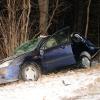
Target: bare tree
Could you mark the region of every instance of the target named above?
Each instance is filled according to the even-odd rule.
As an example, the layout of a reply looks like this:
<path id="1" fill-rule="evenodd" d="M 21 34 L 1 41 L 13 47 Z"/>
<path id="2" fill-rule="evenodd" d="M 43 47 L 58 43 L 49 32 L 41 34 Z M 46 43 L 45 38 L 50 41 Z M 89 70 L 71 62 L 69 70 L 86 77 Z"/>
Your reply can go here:
<path id="1" fill-rule="evenodd" d="M 5 12 L 3 13 L 2 14 L 0 18 L 0 32 L 2 36 L 2 41 L 0 42 L 2 42 L 0 46 L 0 51 L 2 51 L 5 57 L 9 56 L 13 54 L 15 48 L 21 44 L 21 43 L 26 41 L 27 39 L 28 41 L 28 29 L 27 31 L 29 22 L 30 8 L 31 10 L 30 0 L 6 0 L 6 5 L 5 3 L 6 10 L 5 8 L 6 14 Z"/>
<path id="2" fill-rule="evenodd" d="M 90 3 L 88 3 L 87 12 L 87 16 L 86 23 L 85 36 L 87 39 L 88 30 L 89 24 L 89 20 L 90 16 L 89 18 L 90 12 L 91 0 L 87 1 Z"/>

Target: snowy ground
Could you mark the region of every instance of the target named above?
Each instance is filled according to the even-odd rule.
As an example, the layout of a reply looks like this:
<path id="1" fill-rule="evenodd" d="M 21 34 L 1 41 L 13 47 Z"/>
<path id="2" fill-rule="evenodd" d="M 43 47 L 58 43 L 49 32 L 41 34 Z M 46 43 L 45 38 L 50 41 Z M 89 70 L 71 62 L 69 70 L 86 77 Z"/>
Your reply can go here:
<path id="1" fill-rule="evenodd" d="M 0 88 L 0 100 L 100 100 L 100 68 L 98 65 L 98 67 L 90 69 L 80 69 L 68 71 L 69 70 L 64 70 L 57 73 L 52 73 L 48 75 L 44 75 L 36 82 L 25 82 L 21 81 L 10 83 L 5 85 L 1 85 Z"/>

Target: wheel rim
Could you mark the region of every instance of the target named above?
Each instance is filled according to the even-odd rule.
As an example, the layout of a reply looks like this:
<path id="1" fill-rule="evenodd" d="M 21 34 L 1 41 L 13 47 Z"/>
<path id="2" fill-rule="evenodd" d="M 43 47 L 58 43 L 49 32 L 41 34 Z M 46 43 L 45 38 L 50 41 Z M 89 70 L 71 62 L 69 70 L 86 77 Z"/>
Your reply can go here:
<path id="1" fill-rule="evenodd" d="M 90 61 L 87 57 L 83 57 L 82 60 L 82 65 L 85 67 L 90 67 Z"/>
<path id="2" fill-rule="evenodd" d="M 36 74 L 37 74 L 35 69 L 31 66 L 29 66 L 25 68 L 25 79 L 28 80 L 35 80 L 36 78 Z"/>

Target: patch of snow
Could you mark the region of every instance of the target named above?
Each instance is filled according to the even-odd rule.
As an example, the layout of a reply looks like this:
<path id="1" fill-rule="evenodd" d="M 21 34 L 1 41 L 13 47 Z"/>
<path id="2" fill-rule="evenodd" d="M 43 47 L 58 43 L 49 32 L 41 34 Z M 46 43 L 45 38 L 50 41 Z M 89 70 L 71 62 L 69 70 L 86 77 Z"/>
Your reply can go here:
<path id="1" fill-rule="evenodd" d="M 41 79 L 40 79 L 36 82 L 16 82 L 9 85 L 4 86 L 0 87 L 0 100 L 69 100 L 74 100 L 74 98 L 77 98 L 77 100 L 99 100 L 100 98 L 100 90 L 98 90 L 97 94 L 93 95 L 87 95 L 89 94 L 88 87 L 91 84 L 95 85 L 96 84 L 99 88 L 100 86 L 100 81 L 96 83 L 96 79 L 100 79 L 100 68 L 99 70 L 97 69 L 98 70 L 94 70 L 87 72 L 76 72 L 78 71 L 66 72 L 62 73 L 52 74 L 45 76 L 43 75 Z M 93 98 L 95 99 L 90 99 Z"/>

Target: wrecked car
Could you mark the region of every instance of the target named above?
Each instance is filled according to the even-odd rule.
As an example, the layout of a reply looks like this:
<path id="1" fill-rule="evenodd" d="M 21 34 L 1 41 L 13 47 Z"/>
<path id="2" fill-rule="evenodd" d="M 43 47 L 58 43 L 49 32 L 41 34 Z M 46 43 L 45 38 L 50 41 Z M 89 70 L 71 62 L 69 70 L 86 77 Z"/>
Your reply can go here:
<path id="1" fill-rule="evenodd" d="M 70 65 L 77 65 L 80 67 L 84 67 L 86 68 L 91 66 L 92 60 L 98 53 L 100 50 L 100 48 L 97 48 L 95 45 L 85 38 L 78 33 L 74 33 L 70 34 L 67 32 L 67 28 L 63 28 L 52 35 L 50 36 L 40 36 L 37 38 L 36 38 L 30 42 L 27 43 L 18 48 L 16 55 L 12 57 L 7 58 L 1 61 L 0 68 L 0 83 L 2 83 L 14 81 L 21 79 L 26 81 L 30 81 L 30 80 L 34 81 L 38 80 L 41 74 L 45 74 L 45 72 L 48 72 L 62 68 L 64 66 L 68 67 Z M 28 48 L 29 47 L 32 49 L 28 50 Z"/>

